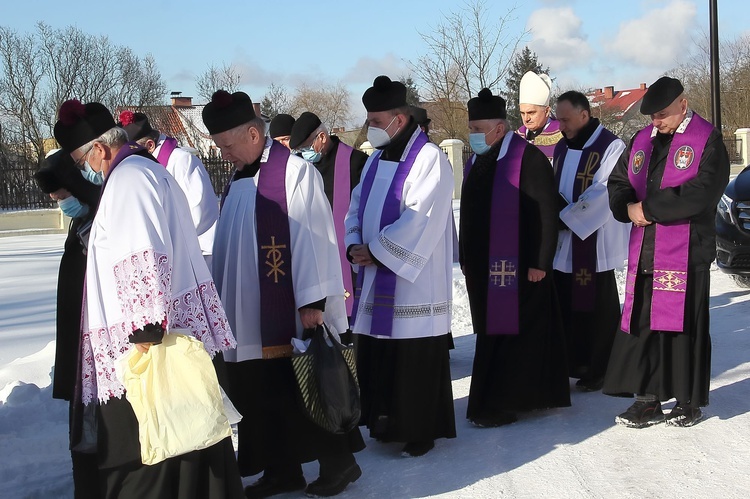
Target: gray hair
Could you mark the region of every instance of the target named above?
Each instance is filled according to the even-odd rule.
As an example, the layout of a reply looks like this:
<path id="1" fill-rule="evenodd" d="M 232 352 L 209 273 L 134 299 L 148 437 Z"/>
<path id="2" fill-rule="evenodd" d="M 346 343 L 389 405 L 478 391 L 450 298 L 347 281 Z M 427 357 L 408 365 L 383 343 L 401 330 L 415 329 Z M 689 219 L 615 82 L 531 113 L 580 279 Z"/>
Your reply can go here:
<path id="1" fill-rule="evenodd" d="M 486 120 L 491 124 L 493 128 L 499 124 L 503 125 L 506 133 L 509 131 L 513 130 L 512 126 L 508 120 L 503 118 L 492 118 Z"/>
<path id="2" fill-rule="evenodd" d="M 322 132 L 326 134 L 327 135 L 329 135 L 327 127 L 323 124 L 321 123 L 308 138 L 311 136 L 315 137 L 321 133 Z"/>
<path id="3" fill-rule="evenodd" d="M 113 127 L 98 137 L 79 147 L 78 150 L 82 151 L 87 151 L 91 149 L 96 142 L 102 143 L 109 147 L 120 147 L 129 141 L 127 132 L 123 128 L 117 127 Z"/>

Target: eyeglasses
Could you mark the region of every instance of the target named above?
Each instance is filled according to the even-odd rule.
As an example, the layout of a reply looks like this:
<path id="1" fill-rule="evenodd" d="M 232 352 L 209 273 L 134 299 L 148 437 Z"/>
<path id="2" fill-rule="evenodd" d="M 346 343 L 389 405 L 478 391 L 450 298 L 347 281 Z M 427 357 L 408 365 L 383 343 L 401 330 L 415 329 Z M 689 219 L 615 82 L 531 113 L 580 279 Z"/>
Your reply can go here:
<path id="1" fill-rule="evenodd" d="M 74 164 L 78 169 L 84 169 L 84 165 L 86 160 L 86 158 L 93 148 L 92 144 L 87 150 Z"/>
<path id="2" fill-rule="evenodd" d="M 300 154 L 305 151 L 314 151 L 314 145 L 318 138 L 319 138 L 320 134 L 317 134 L 312 141 L 309 146 L 299 147 L 291 152 L 295 154 Z"/>

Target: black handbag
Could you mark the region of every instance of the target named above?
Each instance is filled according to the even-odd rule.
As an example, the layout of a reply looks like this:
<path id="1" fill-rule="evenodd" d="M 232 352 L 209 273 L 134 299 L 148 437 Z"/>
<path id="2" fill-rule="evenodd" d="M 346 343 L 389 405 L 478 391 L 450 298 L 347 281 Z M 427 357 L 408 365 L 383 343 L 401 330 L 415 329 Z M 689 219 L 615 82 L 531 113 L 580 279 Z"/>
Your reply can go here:
<path id="1" fill-rule="evenodd" d="M 315 424 L 328 432 L 336 434 L 344 434 L 357 427 L 361 415 L 360 396 L 353 346 L 343 346 L 325 325 L 319 325 L 312 334 L 310 344 L 305 352 L 293 354 L 291 360 L 298 387 L 298 395 L 305 414 Z"/>

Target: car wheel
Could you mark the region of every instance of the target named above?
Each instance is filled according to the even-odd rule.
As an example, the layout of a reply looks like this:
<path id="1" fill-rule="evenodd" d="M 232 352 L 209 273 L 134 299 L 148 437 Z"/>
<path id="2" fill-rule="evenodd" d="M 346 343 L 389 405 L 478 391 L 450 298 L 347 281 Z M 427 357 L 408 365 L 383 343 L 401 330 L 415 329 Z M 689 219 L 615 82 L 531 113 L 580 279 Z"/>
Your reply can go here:
<path id="1" fill-rule="evenodd" d="M 743 288 L 750 288 L 750 276 L 740 275 L 732 275 L 733 280 L 734 280 L 736 285 Z"/>

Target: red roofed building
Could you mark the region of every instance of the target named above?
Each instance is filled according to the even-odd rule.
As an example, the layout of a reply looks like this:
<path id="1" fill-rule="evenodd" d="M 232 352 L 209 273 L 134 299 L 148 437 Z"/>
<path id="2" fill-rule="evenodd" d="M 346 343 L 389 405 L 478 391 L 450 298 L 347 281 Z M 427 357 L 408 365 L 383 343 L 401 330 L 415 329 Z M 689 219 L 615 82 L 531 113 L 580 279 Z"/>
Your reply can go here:
<path id="1" fill-rule="evenodd" d="M 650 122 L 649 118 L 640 114 L 640 104 L 647 90 L 646 83 L 641 83 L 639 88 L 623 90 L 615 90 L 614 86 L 608 86 L 591 92 L 587 96 L 591 104 L 592 116 L 599 118 L 606 127 L 625 140 L 629 139 L 633 133 Z"/>
<path id="2" fill-rule="evenodd" d="M 165 106 L 148 106 L 142 107 L 124 106 L 117 109 L 115 117 L 125 110 L 129 110 L 146 114 L 152 127 L 164 134 L 176 139 L 181 147 L 191 149 L 200 156 L 219 156 L 218 150 L 202 120 L 202 111 L 205 105 L 193 105 L 191 97 L 182 97 L 180 92 L 172 92 L 171 105 Z M 254 103 L 256 115 L 260 116 L 268 123 L 267 117 L 260 112 L 260 107 L 259 103 Z"/>

